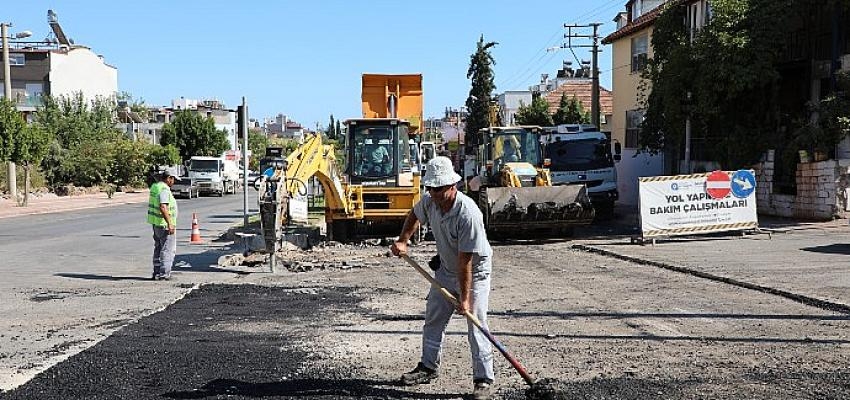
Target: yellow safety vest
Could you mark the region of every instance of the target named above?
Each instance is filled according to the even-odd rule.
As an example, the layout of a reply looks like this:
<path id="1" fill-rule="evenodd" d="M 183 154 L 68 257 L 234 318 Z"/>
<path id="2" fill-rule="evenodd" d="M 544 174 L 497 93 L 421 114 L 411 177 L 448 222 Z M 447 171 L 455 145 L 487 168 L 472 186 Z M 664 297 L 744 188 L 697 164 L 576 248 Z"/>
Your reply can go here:
<path id="1" fill-rule="evenodd" d="M 176 200 L 167 185 L 162 182 L 157 182 L 151 186 L 150 190 L 148 211 L 147 216 L 147 222 L 155 226 L 167 227 L 167 223 L 160 210 L 160 200 L 159 195 L 163 190 L 167 190 L 169 194 L 168 208 L 171 219 L 176 225 L 177 217 L 177 211 Z"/>

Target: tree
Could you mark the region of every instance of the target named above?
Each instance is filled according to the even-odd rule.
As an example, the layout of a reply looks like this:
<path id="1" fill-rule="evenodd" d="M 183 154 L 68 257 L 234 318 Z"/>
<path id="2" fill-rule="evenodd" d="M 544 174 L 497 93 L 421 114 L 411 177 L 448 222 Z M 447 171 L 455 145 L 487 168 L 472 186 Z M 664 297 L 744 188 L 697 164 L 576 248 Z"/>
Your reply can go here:
<path id="1" fill-rule="evenodd" d="M 112 141 L 122 137 L 122 133 L 115 127 L 114 104 L 112 100 L 98 97 L 91 101 L 86 100 L 81 92 L 76 92 L 72 95 L 55 97 L 49 96 L 43 96 L 43 105 L 35 115 L 35 123 L 47 132 L 48 136 L 57 139 L 62 147 L 66 149 L 72 149 L 78 146 L 92 142 Z"/>
<path id="2" fill-rule="evenodd" d="M 38 165 L 47 153 L 49 147 L 50 139 L 47 132 L 37 125 L 24 125 L 16 137 L 14 143 L 10 158 L 11 161 L 24 167 L 25 174 L 24 178 L 25 186 L 23 201 L 21 205 L 25 207 L 28 203 L 31 181 L 32 165 Z"/>
<path id="3" fill-rule="evenodd" d="M 0 99 L 0 162 L 11 160 L 14 149 L 16 139 L 20 136 L 22 130 L 24 129 L 25 123 L 21 115 L 17 110 L 15 103 L 4 98 Z M 7 183 L 11 180 L 7 178 Z"/>
<path id="4" fill-rule="evenodd" d="M 249 168 L 256 170 L 259 168 L 259 161 L 264 155 L 269 143 L 268 137 L 260 131 L 249 131 L 248 138 L 248 147 L 252 154 L 252 156 L 249 162 Z"/>
<path id="5" fill-rule="evenodd" d="M 119 106 L 123 102 L 133 112 L 139 115 L 142 119 L 147 120 L 150 116 L 150 110 L 145 103 L 144 98 L 135 99 L 133 95 L 126 91 L 122 91 L 116 95 L 116 102 Z"/>
<path id="6" fill-rule="evenodd" d="M 481 34 L 475 53 L 470 56 L 470 63 L 467 73 L 467 78 L 471 80 L 471 86 L 468 97 L 465 103 L 468 111 L 464 133 L 465 151 L 470 154 L 477 140 L 478 131 L 489 126 L 489 110 L 490 102 L 493 98 L 492 94 L 495 89 L 494 76 L 492 66 L 495 65 L 495 61 L 489 50 L 498 43 L 494 42 L 486 42 Z"/>
<path id="7" fill-rule="evenodd" d="M 327 138 L 333 140 L 335 140 L 337 135 L 336 126 L 333 114 L 331 114 L 330 117 L 330 121 L 325 133 Z"/>
<path id="8" fill-rule="evenodd" d="M 166 166 L 177 165 L 181 163 L 179 151 L 174 145 L 169 145 L 163 146 L 157 145 L 153 145 L 149 153 L 148 152 L 147 164 L 152 167 L 159 166 Z"/>
<path id="9" fill-rule="evenodd" d="M 219 156 L 230 147 L 227 138 L 227 133 L 223 130 L 217 130 L 212 117 L 205 117 L 198 113 L 190 110 L 178 110 L 170 123 L 164 124 L 160 140 L 162 146 L 173 145 L 178 148 L 182 159 L 187 160 L 194 156 Z"/>
<path id="10" fill-rule="evenodd" d="M 702 159 L 719 161 L 724 168 L 736 168 L 755 162 L 768 149 L 786 146 L 791 140 L 775 133 L 794 119 L 805 120 L 805 110 L 781 110 L 781 83 L 780 63 L 794 29 L 804 29 L 807 19 L 799 17 L 815 15 L 817 7 L 832 7 L 840 3 L 808 0 L 722 0 L 712 2 L 712 19 L 692 41 L 684 25 L 687 9 L 678 2 L 668 2 L 655 23 L 652 39 L 653 55 L 642 75 L 645 82 L 642 92 L 645 113 L 639 137 L 640 150 L 652 153 L 669 152 L 678 160 L 684 150 L 684 121 L 690 117 L 693 138 L 704 144 Z M 842 0 L 840 7 L 847 7 L 848 1 Z M 794 111 L 798 115 L 785 115 Z"/>
<path id="11" fill-rule="evenodd" d="M 567 99 L 566 93 L 562 93 L 562 94 L 557 111 L 552 116 L 553 125 L 568 124 L 586 124 L 590 123 L 590 116 L 589 112 L 585 111 L 580 101 L 579 101 L 574 94 L 571 98 Z"/>
<path id="12" fill-rule="evenodd" d="M 10 161 L 14 149 L 15 143 L 15 139 L 19 137 L 25 125 L 25 123 L 19 111 L 18 112 L 14 103 L 4 98 L 0 98 L 0 161 Z"/>
<path id="13" fill-rule="evenodd" d="M 110 184 L 137 187 L 145 184 L 145 176 L 151 169 L 152 164 L 147 161 L 151 159 L 151 154 L 159 149 L 163 149 L 162 146 L 151 144 L 145 142 L 123 139 L 118 141 L 114 142 L 114 156 L 111 161 L 110 172 L 106 183 Z M 176 163 L 168 164 L 158 164 L 161 165 L 172 165 L 179 164 L 179 157 Z"/>
<path id="14" fill-rule="evenodd" d="M 550 115 L 548 110 L 549 106 L 548 102 L 541 96 L 538 93 L 532 96 L 532 102 L 529 106 L 521 102 L 515 117 L 516 123 L 520 125 L 528 125 L 551 126 L 553 125 L 552 115 Z"/>

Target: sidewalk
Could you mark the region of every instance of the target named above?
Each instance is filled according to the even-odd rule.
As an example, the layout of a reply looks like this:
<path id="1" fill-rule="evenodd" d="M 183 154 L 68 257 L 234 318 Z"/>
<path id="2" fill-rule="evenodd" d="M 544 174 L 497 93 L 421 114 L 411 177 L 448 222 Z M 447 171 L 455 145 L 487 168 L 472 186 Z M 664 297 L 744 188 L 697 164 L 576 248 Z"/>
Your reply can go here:
<path id="1" fill-rule="evenodd" d="M 28 205 L 20 208 L 14 201 L 4 198 L 0 198 L 0 219 L 26 215 L 42 214 L 66 211 L 113 206 L 117 205 L 140 203 L 148 201 L 148 190 L 142 190 L 132 193 L 116 192 L 110 200 L 105 193 L 88 194 L 71 196 L 57 196 L 53 194 L 31 195 Z"/>
<path id="2" fill-rule="evenodd" d="M 850 308 L 850 227 L 847 220 L 836 220 L 824 222 L 812 222 L 765 216 L 759 216 L 759 224 L 764 233 L 743 235 L 739 232 L 675 237 L 659 239 L 655 245 L 631 243 L 631 234 L 639 234 L 636 216 L 618 214 L 618 236 L 599 236 L 577 239 L 573 248 L 588 251 L 598 251 L 610 257 L 634 260 L 637 268 L 663 268 L 675 273 L 686 273 L 706 278 L 706 286 L 717 282 L 736 285 L 744 289 L 760 290 L 778 295 L 777 302 L 792 299 L 846 314 Z"/>

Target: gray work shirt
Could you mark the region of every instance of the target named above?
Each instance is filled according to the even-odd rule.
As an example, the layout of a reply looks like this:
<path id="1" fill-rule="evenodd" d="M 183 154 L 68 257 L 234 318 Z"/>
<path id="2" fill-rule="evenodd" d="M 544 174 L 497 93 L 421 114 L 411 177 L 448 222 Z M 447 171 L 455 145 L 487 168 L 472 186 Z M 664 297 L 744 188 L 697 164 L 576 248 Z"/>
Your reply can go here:
<path id="1" fill-rule="evenodd" d="M 453 275 L 457 274 L 459 252 L 472 253 L 472 273 L 490 272 L 491 264 L 492 249 L 488 242 L 481 212 L 473 200 L 461 192 L 457 192 L 456 198 L 453 206 L 447 213 L 443 213 L 427 192 L 413 208 L 414 213 L 419 221 L 429 224 L 433 232 L 441 260 L 442 268 Z"/>

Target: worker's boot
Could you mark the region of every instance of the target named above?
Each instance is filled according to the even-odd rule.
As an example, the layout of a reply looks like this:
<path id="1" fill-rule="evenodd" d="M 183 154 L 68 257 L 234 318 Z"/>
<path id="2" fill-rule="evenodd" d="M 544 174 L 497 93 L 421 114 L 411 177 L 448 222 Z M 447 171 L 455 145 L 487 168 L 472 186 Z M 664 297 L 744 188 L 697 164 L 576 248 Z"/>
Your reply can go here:
<path id="1" fill-rule="evenodd" d="M 491 383 L 486 380 L 479 380 L 474 383 L 474 389 L 471 397 L 475 400 L 489 400 L 491 397 Z"/>
<path id="2" fill-rule="evenodd" d="M 438 376 L 437 371 L 426 367 L 420 362 L 412 371 L 405 373 L 401 376 L 401 383 L 404 385 L 415 385 L 429 383 Z"/>

